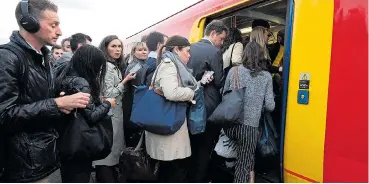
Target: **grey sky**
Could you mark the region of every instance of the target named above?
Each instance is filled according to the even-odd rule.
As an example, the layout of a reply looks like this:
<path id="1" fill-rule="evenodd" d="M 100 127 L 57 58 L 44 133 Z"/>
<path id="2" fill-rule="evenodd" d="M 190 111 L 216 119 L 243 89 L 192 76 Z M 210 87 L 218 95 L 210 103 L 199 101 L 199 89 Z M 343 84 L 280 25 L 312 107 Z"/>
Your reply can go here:
<path id="1" fill-rule="evenodd" d="M 64 35 L 57 41 L 60 43 L 62 39 L 75 33 L 80 32 L 90 35 L 92 37 L 94 45 L 98 45 L 102 38 L 110 34 L 116 34 L 123 40 L 127 37 L 161 20 L 198 1 L 199 0 L 114 0 L 52 0 L 59 8 L 59 17 L 61 21 L 61 28 Z M 0 13 L 1 20 L 0 35 L 0 44 L 7 42 L 12 31 L 18 29 L 14 13 L 16 5 L 20 0 L 1 0 Z"/>

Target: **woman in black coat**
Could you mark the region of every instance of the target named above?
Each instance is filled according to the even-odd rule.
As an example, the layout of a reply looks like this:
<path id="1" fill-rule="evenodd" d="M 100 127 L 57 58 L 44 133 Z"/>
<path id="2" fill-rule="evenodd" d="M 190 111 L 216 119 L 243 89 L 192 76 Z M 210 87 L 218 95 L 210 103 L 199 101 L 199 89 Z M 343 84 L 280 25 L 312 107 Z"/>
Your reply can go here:
<path id="1" fill-rule="evenodd" d="M 67 124 L 76 121 L 76 117 L 83 117 L 77 120 L 92 126 L 96 125 L 109 117 L 107 116 L 111 107 L 116 105 L 115 99 L 108 98 L 103 100 L 101 97 L 104 78 L 106 71 L 106 60 L 102 51 L 95 47 L 89 45 L 87 46 L 83 46 L 76 51 L 67 66 L 56 80 L 56 85 L 58 92 L 64 92 L 69 95 L 75 93 L 82 92 L 90 94 L 90 103 L 83 109 L 77 109 L 70 114 L 63 123 L 64 123 L 63 127 L 64 131 L 61 131 L 61 147 L 69 146 L 67 144 L 73 144 L 75 140 L 67 139 L 72 141 L 66 143 L 63 138 L 64 137 L 73 136 L 68 133 Z M 63 156 L 62 151 L 60 155 L 61 159 L 61 166 L 62 182 L 83 183 L 87 183 L 89 182 L 92 169 L 92 161 L 86 154 L 86 159 L 76 158 L 64 155 Z"/>

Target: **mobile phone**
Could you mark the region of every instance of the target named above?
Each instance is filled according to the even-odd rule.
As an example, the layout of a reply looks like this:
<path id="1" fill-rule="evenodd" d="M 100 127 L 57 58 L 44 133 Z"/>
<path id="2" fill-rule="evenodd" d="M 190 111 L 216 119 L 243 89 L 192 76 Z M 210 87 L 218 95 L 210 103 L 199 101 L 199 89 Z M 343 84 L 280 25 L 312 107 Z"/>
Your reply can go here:
<path id="1" fill-rule="evenodd" d="M 206 78 L 208 79 L 212 78 L 210 77 L 215 73 L 212 71 L 208 71 L 206 74 Z"/>
<path id="2" fill-rule="evenodd" d="M 209 81 L 211 77 L 214 73 L 213 71 L 207 71 L 204 75 L 204 76 L 201 81 L 202 84 L 206 84 L 207 82 L 208 81 Z"/>
<path id="3" fill-rule="evenodd" d="M 129 72 L 130 73 L 135 73 L 140 69 L 142 68 L 140 64 L 136 64 Z"/>
<path id="4" fill-rule="evenodd" d="M 138 74 L 134 73 L 134 75 L 132 76 L 135 80 L 136 79 L 136 75 Z"/>

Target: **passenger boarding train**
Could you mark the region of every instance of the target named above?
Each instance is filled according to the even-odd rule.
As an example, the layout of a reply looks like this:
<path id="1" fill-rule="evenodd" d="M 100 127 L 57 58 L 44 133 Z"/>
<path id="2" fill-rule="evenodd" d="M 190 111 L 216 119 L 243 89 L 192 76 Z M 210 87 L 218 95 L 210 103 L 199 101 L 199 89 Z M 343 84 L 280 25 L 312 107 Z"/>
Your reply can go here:
<path id="1" fill-rule="evenodd" d="M 202 0 L 183 10 L 125 39 L 125 52 L 129 52 L 132 43 L 140 41 L 142 36 L 154 31 L 159 31 L 169 36 L 174 35 L 180 35 L 188 38 L 191 43 L 199 41 L 203 36 L 205 26 L 214 19 L 222 20 L 230 27 L 235 27 L 241 30 L 245 38 L 251 31 L 251 22 L 256 19 L 263 19 L 269 22 L 274 36 L 280 29 L 285 29 L 285 40 L 283 80 L 282 117 L 280 121 L 282 138 L 281 143 L 280 166 L 276 176 L 285 182 L 368 182 L 368 15 L 368 0 Z M 276 42 L 272 35 L 269 42 Z M 301 83 L 309 84 L 302 88 Z"/>

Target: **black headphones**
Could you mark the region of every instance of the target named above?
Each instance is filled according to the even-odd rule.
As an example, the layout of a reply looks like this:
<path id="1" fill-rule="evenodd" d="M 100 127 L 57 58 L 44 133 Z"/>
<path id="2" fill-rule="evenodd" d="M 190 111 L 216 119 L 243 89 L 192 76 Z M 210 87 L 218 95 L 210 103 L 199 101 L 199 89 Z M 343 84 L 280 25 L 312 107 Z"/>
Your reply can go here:
<path id="1" fill-rule="evenodd" d="M 38 20 L 34 16 L 30 15 L 28 10 L 29 4 L 29 0 L 21 0 L 20 4 L 21 8 L 21 14 L 20 23 L 23 28 L 28 32 L 31 33 L 35 33 L 39 31 L 40 29 L 40 25 Z"/>

